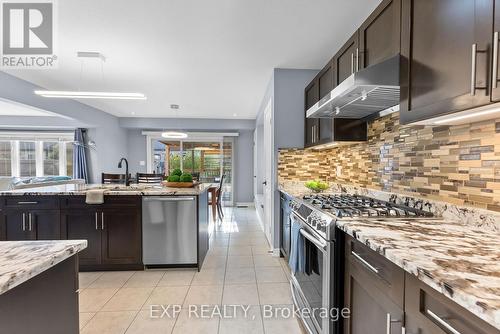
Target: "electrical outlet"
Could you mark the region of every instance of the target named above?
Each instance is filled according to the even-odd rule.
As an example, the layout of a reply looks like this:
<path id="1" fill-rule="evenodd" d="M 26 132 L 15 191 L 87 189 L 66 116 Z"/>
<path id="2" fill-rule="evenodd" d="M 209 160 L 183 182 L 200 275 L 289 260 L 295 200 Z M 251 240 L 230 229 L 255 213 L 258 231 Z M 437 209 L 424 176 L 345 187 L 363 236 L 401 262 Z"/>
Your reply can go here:
<path id="1" fill-rule="evenodd" d="M 140 161 L 139 164 L 141 166 L 145 166 L 146 165 L 145 161 Z"/>
<path id="2" fill-rule="evenodd" d="M 337 177 L 341 177 L 342 175 L 342 166 L 337 166 L 336 169 L 336 175 Z"/>

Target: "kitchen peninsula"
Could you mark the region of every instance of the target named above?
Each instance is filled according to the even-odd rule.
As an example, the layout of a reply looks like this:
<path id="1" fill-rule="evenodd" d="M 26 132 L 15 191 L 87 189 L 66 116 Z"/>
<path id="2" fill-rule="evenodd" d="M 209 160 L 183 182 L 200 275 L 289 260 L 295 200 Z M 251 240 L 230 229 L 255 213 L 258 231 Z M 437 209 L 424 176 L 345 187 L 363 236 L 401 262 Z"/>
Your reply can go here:
<path id="1" fill-rule="evenodd" d="M 87 245 L 86 240 L 61 241 L 5 241 L 0 243 L 0 322 L 2 326 L 2 333 L 19 334 L 51 333 L 78 334 L 79 319 L 78 314 L 78 261 L 77 254 L 85 249 Z M 28 321 L 11 321 L 22 314 Z"/>
<path id="2" fill-rule="evenodd" d="M 191 188 L 175 188 L 147 185 L 133 185 L 128 187 L 119 185 L 63 185 L 0 192 L 0 240 L 67 240 L 82 239 L 88 241 L 88 247 L 79 255 L 79 267 L 81 271 L 100 270 L 143 270 L 145 264 L 143 260 L 144 250 L 148 243 L 147 239 L 145 243 L 144 219 L 149 219 L 151 214 L 146 212 L 143 205 L 146 200 L 173 201 L 188 199 L 195 205 L 190 211 L 191 228 L 190 242 L 183 246 L 195 256 L 189 263 L 173 263 L 172 266 L 191 266 L 200 269 L 209 247 L 209 228 L 207 196 L 208 184 L 201 184 Z M 181 213 L 168 214 L 165 209 L 148 202 L 148 211 L 152 210 L 164 220 L 168 218 L 171 222 L 181 215 L 186 215 L 187 208 Z M 103 204 L 86 204 L 86 195 L 88 190 L 101 190 L 104 194 Z"/>

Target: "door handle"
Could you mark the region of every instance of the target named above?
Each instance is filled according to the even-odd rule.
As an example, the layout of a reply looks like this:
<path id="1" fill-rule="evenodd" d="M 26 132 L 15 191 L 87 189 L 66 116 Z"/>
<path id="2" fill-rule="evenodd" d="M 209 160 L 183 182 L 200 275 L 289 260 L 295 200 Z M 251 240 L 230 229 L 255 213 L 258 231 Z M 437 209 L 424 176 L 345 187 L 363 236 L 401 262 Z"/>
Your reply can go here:
<path id="1" fill-rule="evenodd" d="M 96 230 L 100 229 L 98 227 L 98 212 L 95 212 L 95 228 Z"/>
<path id="2" fill-rule="evenodd" d="M 25 231 L 26 231 L 26 214 L 24 213 L 22 213 L 22 230 Z"/>
<path id="3" fill-rule="evenodd" d="M 430 317 L 442 326 L 446 328 L 447 330 L 453 334 L 461 334 L 461 333 L 440 317 L 432 311 L 428 309 L 427 308 L 426 312 Z"/>
<path id="4" fill-rule="evenodd" d="M 387 313 L 386 322 L 386 334 L 391 334 L 391 324 L 394 323 L 399 323 L 403 321 L 399 320 L 392 320 L 391 318 L 391 314 L 389 313 Z M 402 333 L 404 334 L 405 332 L 405 330 L 403 326 L 402 328 Z"/>
<path id="5" fill-rule="evenodd" d="M 497 31 L 498 32 L 494 32 L 493 53 L 492 80 L 492 88 L 496 89 L 498 86 L 498 61 L 499 51 L 499 32 Z"/>
<path id="6" fill-rule="evenodd" d="M 104 212 L 101 212 L 101 230 L 104 230 Z"/>
<path id="7" fill-rule="evenodd" d="M 193 197 L 147 197 L 143 198 L 143 201 L 149 202 L 158 201 L 168 202 L 183 201 L 193 201 L 196 199 Z"/>
<path id="8" fill-rule="evenodd" d="M 325 251 L 327 246 L 327 244 L 316 239 L 314 236 L 302 229 L 300 229 L 300 234 L 310 241 L 311 242 L 317 247 L 321 249 L 319 250 Z"/>
<path id="9" fill-rule="evenodd" d="M 29 231 L 32 231 L 32 213 L 28 213 L 28 221 Z"/>
<path id="10" fill-rule="evenodd" d="M 355 56 L 355 54 L 353 53 L 351 53 L 351 74 L 354 74 L 355 70 L 354 60 Z"/>
<path id="11" fill-rule="evenodd" d="M 475 96 L 476 90 L 476 77 L 477 57 L 477 44 L 473 44 L 472 47 L 472 51 L 471 49 L 472 55 L 471 74 L 471 79 L 470 94 L 471 96 Z"/>
<path id="12" fill-rule="evenodd" d="M 34 204 L 38 204 L 38 202 L 36 201 L 18 201 L 18 204 L 21 205 Z"/>
<path id="13" fill-rule="evenodd" d="M 378 274 L 379 272 L 379 270 L 363 258 L 357 253 L 353 251 L 351 251 L 351 254 L 359 261 L 369 269 L 375 273 Z"/>
<path id="14" fill-rule="evenodd" d="M 356 72 L 359 72 L 360 66 L 359 48 L 360 47 L 356 48 Z"/>

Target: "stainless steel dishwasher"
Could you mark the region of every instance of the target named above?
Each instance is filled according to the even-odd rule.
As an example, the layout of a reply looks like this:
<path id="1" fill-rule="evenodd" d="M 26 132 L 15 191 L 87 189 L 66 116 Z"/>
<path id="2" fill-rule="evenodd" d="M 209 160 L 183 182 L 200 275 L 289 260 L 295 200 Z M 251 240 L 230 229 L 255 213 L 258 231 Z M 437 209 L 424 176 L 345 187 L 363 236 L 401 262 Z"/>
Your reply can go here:
<path id="1" fill-rule="evenodd" d="M 143 246 L 143 261 L 144 265 L 148 266 L 197 265 L 197 202 L 195 196 L 168 196 L 152 197 L 143 197 L 142 210 Z"/>

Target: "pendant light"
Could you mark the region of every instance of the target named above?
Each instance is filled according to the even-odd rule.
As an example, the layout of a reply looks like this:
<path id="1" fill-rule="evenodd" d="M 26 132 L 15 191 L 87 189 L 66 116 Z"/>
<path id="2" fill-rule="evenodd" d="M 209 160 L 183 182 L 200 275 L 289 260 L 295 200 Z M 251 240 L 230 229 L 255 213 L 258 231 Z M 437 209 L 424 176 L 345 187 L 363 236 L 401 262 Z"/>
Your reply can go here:
<path id="1" fill-rule="evenodd" d="M 183 139 L 188 138 L 188 134 L 186 132 L 178 131 L 165 131 L 160 135 L 164 138 L 169 139 Z M 180 106 L 176 104 L 171 104 L 170 107 L 174 112 L 175 119 L 177 119 L 177 110 L 179 110 Z"/>
<path id="2" fill-rule="evenodd" d="M 127 92 L 117 92 L 95 91 L 84 91 L 46 90 L 36 90 L 33 92 L 37 95 L 48 98 L 58 98 L 81 99 L 104 99 L 137 100 L 146 100 L 147 98 L 145 94 L 134 92 L 135 93 Z M 103 65 L 106 59 L 104 55 L 99 52 L 77 52 L 77 57 L 81 59 L 88 58 L 92 58 L 100 60 L 102 80 L 104 81 L 104 72 Z M 83 60 L 81 61 L 80 80 L 80 85 L 81 85 L 83 73 Z"/>

